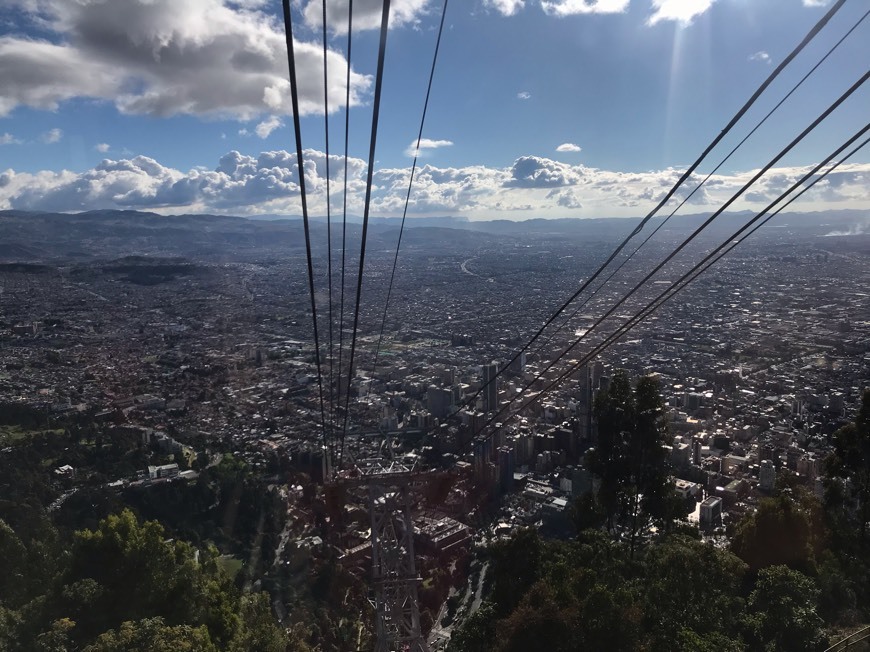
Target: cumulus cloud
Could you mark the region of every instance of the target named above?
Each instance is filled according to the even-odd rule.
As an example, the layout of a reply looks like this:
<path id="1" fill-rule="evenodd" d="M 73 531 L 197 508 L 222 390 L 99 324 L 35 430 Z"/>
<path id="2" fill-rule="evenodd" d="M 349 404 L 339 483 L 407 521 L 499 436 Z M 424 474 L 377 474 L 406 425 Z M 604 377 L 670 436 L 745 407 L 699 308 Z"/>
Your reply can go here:
<path id="1" fill-rule="evenodd" d="M 6 132 L 7 133 L 0 134 L 0 145 L 20 144 L 22 142 L 16 138 L 10 133 Z"/>
<path id="2" fill-rule="evenodd" d="M 504 183 L 505 187 L 524 188 L 546 188 L 570 185 L 579 182 L 582 176 L 582 167 L 574 167 L 549 159 L 533 156 L 525 156 L 516 160 L 511 170 L 511 178 Z"/>
<path id="3" fill-rule="evenodd" d="M 653 13 L 648 18 L 647 23 L 652 26 L 663 20 L 669 20 L 677 22 L 683 25 L 687 25 L 691 23 L 695 17 L 704 13 L 710 8 L 715 0 L 652 0 Z"/>
<path id="4" fill-rule="evenodd" d="M 559 152 L 580 152 L 582 148 L 574 143 L 564 143 L 557 146 L 556 151 Z"/>
<path id="5" fill-rule="evenodd" d="M 272 149 L 253 156 L 232 150 L 220 158 L 213 169 L 197 168 L 184 172 L 144 156 L 115 160 L 107 158 L 88 171 L 23 173 L 10 170 L 0 173 L 0 208 L 63 211 L 116 208 L 155 210 L 161 212 L 206 212 L 240 214 L 272 213 L 299 214 L 299 173 L 295 153 Z M 514 212 L 531 213 L 539 217 L 638 215 L 662 197 L 682 172 L 673 168 L 643 172 L 623 172 L 571 165 L 542 157 L 523 156 L 507 167 L 470 166 L 460 167 L 420 166 L 416 174 L 409 205 L 409 214 L 463 214 L 475 217 L 509 217 Z M 806 194 L 794 206 L 816 210 L 833 207 L 870 208 L 870 164 L 845 164 Z M 372 211 L 383 216 L 401 214 L 409 182 L 410 167 L 377 169 L 374 174 Z M 760 209 L 808 170 L 803 167 L 782 167 L 768 172 L 732 209 Z M 694 210 L 715 210 L 756 172 L 752 170 L 728 175 L 715 175 L 689 200 Z M 309 148 L 304 153 L 304 172 L 309 203 L 313 215 L 326 213 L 326 154 Z M 354 214 L 362 210 L 365 191 L 366 162 L 352 157 L 348 162 L 348 209 Z M 341 201 L 344 177 L 341 155 L 330 156 L 332 202 Z M 673 207 L 686 196 L 703 176 L 693 175 L 687 186 L 679 190 L 668 206 Z"/>
<path id="6" fill-rule="evenodd" d="M 3 89 L 0 99 L 0 117 L 7 116 L 17 105 L 24 105 L 39 109 L 56 110 L 60 102 L 78 96 L 104 98 L 112 97 L 120 90 L 121 76 L 111 66 L 89 58 L 85 53 L 74 47 L 36 40 L 7 36 L 0 37 L 0 85 Z"/>
<path id="7" fill-rule="evenodd" d="M 110 149 L 110 145 L 107 143 L 99 143 L 93 147 L 95 150 L 101 153 L 107 153 Z"/>
<path id="8" fill-rule="evenodd" d="M 383 0 L 355 0 L 353 4 L 353 27 L 355 32 L 380 28 L 383 5 Z M 408 25 L 416 25 L 430 0 L 393 0 L 390 7 L 389 26 L 393 28 Z M 335 0 L 327 4 L 327 25 L 336 34 L 347 34 L 349 0 Z M 323 9 L 321 0 L 306 0 L 303 9 L 305 23 L 311 28 L 322 29 L 322 13 Z"/>
<path id="9" fill-rule="evenodd" d="M 422 138 L 419 143 L 419 148 L 418 150 L 416 140 L 409 144 L 408 148 L 405 150 L 405 154 L 410 157 L 425 155 L 425 150 L 430 149 L 434 149 L 453 145 L 453 142 L 449 140 L 435 140 L 427 138 Z"/>
<path id="10" fill-rule="evenodd" d="M 484 6 L 494 9 L 505 16 L 511 16 L 515 14 L 524 7 L 525 0 L 484 0 Z"/>
<path id="11" fill-rule="evenodd" d="M 513 210 L 521 205 L 522 197 L 507 197 L 502 187 L 510 175 L 507 170 L 482 166 L 470 166 L 459 168 L 440 168 L 425 164 L 416 174 L 409 209 L 416 213 L 485 211 L 490 210 Z M 397 213 L 402 209 L 408 185 L 409 169 L 403 168 L 376 171 L 375 179 L 380 191 L 373 204 L 378 211 Z M 503 209 L 495 206 L 502 201 Z"/>
<path id="12" fill-rule="evenodd" d="M 562 17 L 571 15 L 601 13 L 601 14 L 612 13 L 621 13 L 627 11 L 629 4 L 629 0 L 541 0 L 541 7 L 546 14 Z"/>
<path id="13" fill-rule="evenodd" d="M 0 36 L 0 117 L 20 105 L 54 111 L 62 101 L 80 96 L 111 101 L 124 113 L 164 116 L 176 114 L 208 115 L 249 119 L 265 114 L 287 115 L 291 111 L 284 32 L 275 17 L 261 10 L 260 3 L 223 0 L 112 0 L 80 0 L 72 3 L 65 0 L 11 0 L 53 37 L 50 41 L 13 35 Z M 296 40 L 294 44 L 297 63 L 301 114 L 323 112 L 323 76 L 322 45 Z M 329 77 L 327 81 L 330 109 L 335 110 L 344 105 L 347 62 L 341 52 L 328 51 Z M 351 71 L 351 105 L 359 104 L 370 89 L 372 77 Z"/>
<path id="14" fill-rule="evenodd" d="M 566 191 L 552 190 L 546 195 L 547 199 L 554 201 L 556 205 L 564 208 L 575 209 L 579 209 L 583 208 L 583 205 L 576 195 L 571 191 Z"/>
<path id="15" fill-rule="evenodd" d="M 283 122 L 278 117 L 273 115 L 258 124 L 255 129 L 256 134 L 262 139 L 266 138 L 276 129 L 283 126 Z"/>
<path id="16" fill-rule="evenodd" d="M 770 58 L 769 54 L 765 51 L 759 51 L 749 56 L 749 61 L 760 61 L 766 63 L 770 63 Z"/>
<path id="17" fill-rule="evenodd" d="M 517 93 L 517 98 L 521 100 L 527 100 L 531 98 L 531 93 L 527 91 L 522 91 Z"/>
<path id="18" fill-rule="evenodd" d="M 40 135 L 40 141 L 47 144 L 51 144 L 59 142 L 63 136 L 63 131 L 58 128 L 54 128 Z"/>

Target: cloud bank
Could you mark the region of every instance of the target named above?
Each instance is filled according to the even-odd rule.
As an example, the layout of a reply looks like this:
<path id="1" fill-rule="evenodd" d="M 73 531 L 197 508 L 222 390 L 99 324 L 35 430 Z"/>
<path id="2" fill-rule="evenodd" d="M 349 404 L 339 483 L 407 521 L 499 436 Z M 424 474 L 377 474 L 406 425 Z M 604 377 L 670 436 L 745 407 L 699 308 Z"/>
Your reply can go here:
<path id="1" fill-rule="evenodd" d="M 107 158 L 93 168 L 79 173 L 65 172 L 16 173 L 12 168 L 0 173 L 0 209 L 63 211 L 120 208 L 155 210 L 169 213 L 177 210 L 243 214 L 276 213 L 299 215 L 299 174 L 295 155 L 281 149 L 250 156 L 233 150 L 222 156 L 213 169 L 177 170 L 144 156 L 116 160 Z M 420 166 L 417 170 L 409 207 L 409 215 L 453 214 L 481 218 L 527 217 L 530 210 L 538 217 L 565 217 L 638 216 L 659 201 L 680 175 L 680 170 L 670 168 L 642 173 L 614 171 L 564 163 L 540 156 L 522 156 L 506 167 L 471 166 L 457 167 Z M 870 163 L 844 164 L 795 203 L 796 209 L 815 210 L 822 208 L 870 208 Z M 373 214 L 392 215 L 401 214 L 411 168 L 382 168 L 374 171 Z M 784 167 L 771 170 L 733 208 L 762 208 L 807 171 L 802 167 Z M 717 208 L 756 172 L 750 170 L 730 175 L 717 174 L 689 200 L 694 212 Z M 314 215 L 326 213 L 326 155 L 310 148 L 305 151 L 305 175 L 309 204 Z M 365 186 L 366 162 L 352 157 L 348 162 L 349 211 L 358 214 L 362 209 Z M 343 182 L 343 157 L 330 156 L 332 206 L 341 205 Z M 689 185 L 677 192 L 677 202 L 686 196 L 702 177 L 694 174 Z"/>
<path id="2" fill-rule="evenodd" d="M 51 38 L 39 39 L 12 33 L 0 37 L 0 118 L 19 106 L 55 111 L 62 102 L 76 97 L 112 101 L 121 113 L 166 116 L 179 114 L 250 119 L 265 115 L 288 115 L 291 111 L 285 40 L 282 25 L 272 16 L 260 10 L 257 2 L 231 2 L 227 0 L 76 0 L 9 0 L 23 18 Z M 323 57 L 321 44 L 296 40 L 294 45 L 297 61 L 301 114 L 319 113 L 323 110 Z M 328 51 L 328 92 L 331 111 L 344 106 L 347 63 L 341 52 Z M 372 77 L 351 71 L 351 106 L 363 102 L 369 91 Z"/>
<path id="3" fill-rule="evenodd" d="M 393 28 L 409 25 L 417 25 L 421 16 L 425 13 L 429 0 L 393 0 L 390 7 L 389 26 Z M 380 28 L 383 4 L 382 0 L 353 0 L 353 26 L 354 32 Z M 337 35 L 347 34 L 349 0 L 331 0 L 327 5 L 327 25 Z M 313 29 L 322 30 L 323 5 L 321 0 L 306 0 L 303 9 L 303 16 L 306 24 Z"/>

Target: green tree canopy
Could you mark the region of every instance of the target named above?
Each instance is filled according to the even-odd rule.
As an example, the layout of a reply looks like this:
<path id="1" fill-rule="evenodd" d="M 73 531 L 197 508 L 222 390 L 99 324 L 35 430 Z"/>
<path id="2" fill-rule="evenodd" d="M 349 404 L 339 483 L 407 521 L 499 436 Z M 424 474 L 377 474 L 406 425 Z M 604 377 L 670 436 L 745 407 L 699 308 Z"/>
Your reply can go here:
<path id="1" fill-rule="evenodd" d="M 823 535 L 820 531 L 821 524 L 807 505 L 803 505 L 788 495 L 784 494 L 760 502 L 757 511 L 744 517 L 738 524 L 731 543 L 732 551 L 749 565 L 753 572 L 768 566 L 783 564 L 810 573 L 814 567 L 817 549 L 820 545 Z"/>
<path id="2" fill-rule="evenodd" d="M 822 629 L 823 623 L 817 612 L 818 589 L 812 579 L 785 565 L 767 567 L 760 572 L 755 587 L 748 599 L 749 614 L 747 618 L 748 637 L 752 644 L 752 648 L 771 652 L 785 650 L 796 652 L 815 652 L 826 647 L 826 638 Z"/>
<path id="3" fill-rule="evenodd" d="M 668 643 L 683 628 L 701 635 L 730 633 L 736 630 L 743 607 L 739 592 L 746 570 L 745 564 L 733 554 L 687 537 L 674 536 L 659 545 L 648 548 L 645 560 L 645 616 L 648 628 L 658 635 L 662 649 L 667 649 Z"/>
<path id="4" fill-rule="evenodd" d="M 855 508 L 846 510 L 848 515 L 857 522 L 862 540 L 866 538 L 868 526 L 870 522 L 870 389 L 866 389 L 862 396 L 862 404 L 855 421 L 839 429 L 833 436 L 834 451 L 826 462 L 826 473 L 845 482 L 841 486 L 836 483 L 829 483 L 827 505 L 841 510 L 844 506 L 851 506 Z M 835 496 L 829 495 L 835 491 Z"/>
<path id="5" fill-rule="evenodd" d="M 598 435 L 596 446 L 589 454 L 589 467 L 600 479 L 599 502 L 612 529 L 617 520 L 627 527 L 630 535 L 630 551 L 634 554 L 638 534 L 646 527 L 650 518 L 663 518 L 672 514 L 671 498 L 673 491 L 670 484 L 667 451 L 668 436 L 664 416 L 664 407 L 656 379 L 650 376 L 640 378 L 633 389 L 627 373 L 619 370 L 613 377 L 607 390 L 598 395 L 594 408 Z"/>
<path id="6" fill-rule="evenodd" d="M 101 634 L 94 643 L 85 647 L 83 652 L 218 652 L 210 637 L 207 628 L 203 626 L 195 627 L 188 625 L 168 626 L 161 617 L 135 621 L 125 621 L 116 629 Z"/>

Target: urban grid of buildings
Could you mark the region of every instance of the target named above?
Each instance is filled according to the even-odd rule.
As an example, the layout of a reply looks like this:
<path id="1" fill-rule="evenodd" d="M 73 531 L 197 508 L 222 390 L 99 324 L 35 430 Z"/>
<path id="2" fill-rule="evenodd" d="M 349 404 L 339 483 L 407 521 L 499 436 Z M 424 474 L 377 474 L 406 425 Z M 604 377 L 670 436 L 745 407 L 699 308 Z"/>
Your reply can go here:
<path id="1" fill-rule="evenodd" d="M 673 481 L 693 521 L 712 539 L 724 540 L 724 526 L 773 492 L 783 474 L 819 493 L 832 432 L 852 418 L 870 372 L 870 266 L 855 239 L 797 236 L 770 229 L 761 232 L 594 360 L 578 368 L 558 389 L 515 411 L 682 272 L 678 266 L 650 286 L 649 293 L 629 301 L 541 379 L 536 376 L 577 337 L 583 334 L 670 246 L 652 246 L 607 285 L 551 340 L 548 334 L 505 369 L 529 337 L 612 249 L 609 244 L 547 235 L 457 237 L 462 232 L 416 237 L 413 229 L 404 249 L 377 367 L 373 363 L 390 252 L 374 253 L 368 268 L 344 454 L 346 461 L 389 454 L 433 475 L 454 474 L 437 499 L 417 498 L 413 503 L 417 551 L 424 556 L 451 555 L 474 540 L 505 535 L 521 525 L 563 531 L 572 499 L 597 487 L 584 459 L 596 440 L 594 401 L 618 369 L 657 376 L 666 407 Z M 177 254 L 155 245 L 144 257 L 111 262 L 101 258 L 61 264 L 4 264 L 0 275 L 0 401 L 40 408 L 53 418 L 74 412 L 90 414 L 107 429 L 138 433 L 148 445 L 168 451 L 230 451 L 262 469 L 275 457 L 320 481 L 338 458 L 325 459 L 307 291 L 299 250 L 283 257 L 276 250 L 230 252 L 221 260 L 194 256 L 155 267 L 155 256 Z M 329 443 L 341 432 L 350 324 L 340 327 L 336 303 L 330 356 L 326 322 L 320 327 Z M 365 569 L 370 550 L 363 497 L 350 495 L 345 530 L 326 543 L 312 522 L 294 533 L 301 546 L 337 546 L 346 565 Z M 150 465 L 134 477 L 112 479 L 112 487 L 148 487 L 150 483 L 188 481 L 197 475 L 170 463 Z M 327 319 L 326 289 L 318 294 L 318 314 Z M 69 481 L 77 469 L 62 467 L 49 471 Z M 292 512 L 298 488 L 291 486 L 284 496 Z M 338 338 L 344 339 L 344 367 L 338 367 Z M 484 508 L 496 504 L 495 518 L 481 519 Z M 467 400 L 500 371 L 500 375 L 469 404 Z M 487 429 L 483 425 L 506 405 L 510 407 Z M 378 433 L 391 432 L 387 452 Z M 322 256 L 318 258 L 318 278 L 325 277 Z"/>

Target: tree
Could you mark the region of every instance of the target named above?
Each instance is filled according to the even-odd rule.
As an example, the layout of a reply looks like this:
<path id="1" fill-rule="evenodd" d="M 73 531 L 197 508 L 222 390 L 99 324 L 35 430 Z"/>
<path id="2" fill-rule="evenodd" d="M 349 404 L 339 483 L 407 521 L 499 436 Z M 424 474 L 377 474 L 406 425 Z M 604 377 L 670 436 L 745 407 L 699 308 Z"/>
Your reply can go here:
<path id="1" fill-rule="evenodd" d="M 576 531 L 580 533 L 588 529 L 597 529 L 604 525 L 606 520 L 606 513 L 596 497 L 591 491 L 580 496 L 574 500 L 571 506 L 571 515 Z"/>
<path id="2" fill-rule="evenodd" d="M 84 652 L 218 652 L 205 626 L 193 627 L 189 625 L 168 626 L 162 618 L 150 618 L 137 621 L 127 621 L 121 624 L 119 628 L 101 634 L 94 643 L 84 648 Z"/>
<path id="3" fill-rule="evenodd" d="M 598 427 L 598 436 L 595 448 L 589 453 L 588 460 L 590 470 L 600 478 L 599 499 L 607 517 L 608 528 L 613 530 L 614 520 L 619 511 L 621 495 L 625 480 L 624 460 L 626 451 L 626 441 L 630 432 L 633 428 L 634 400 L 629 379 L 625 373 L 620 371 L 613 378 L 607 391 L 598 395 L 593 408 Z"/>
<path id="4" fill-rule="evenodd" d="M 634 555 L 638 534 L 647 526 L 650 518 L 667 518 L 672 513 L 671 494 L 666 450 L 667 432 L 664 420 L 664 407 L 656 380 L 652 376 L 641 377 L 633 389 L 626 373 L 620 370 L 614 376 L 607 391 L 600 394 L 596 400 L 594 411 L 598 426 L 598 439 L 596 447 L 589 455 L 590 469 L 601 479 L 599 501 L 606 515 L 608 526 L 612 530 L 617 519 L 628 528 L 630 539 L 630 552 Z"/>
<path id="5" fill-rule="evenodd" d="M 461 628 L 450 637 L 449 652 L 490 652 L 496 635 L 496 627 L 497 619 L 494 606 L 490 601 L 484 601 L 478 610 L 473 613 L 465 622 Z"/>
<path id="6" fill-rule="evenodd" d="M 679 637 L 679 633 L 689 631 L 701 638 L 721 636 L 724 641 L 736 630 L 744 604 L 739 595 L 739 591 L 747 566 L 734 555 L 694 539 L 676 535 L 648 549 L 644 562 L 644 596 L 646 628 L 651 632 L 655 644 L 652 649 L 670 650 L 674 639 Z M 692 649 L 687 642 L 683 649 Z"/>
<path id="7" fill-rule="evenodd" d="M 631 554 L 634 555 L 637 532 L 646 524 L 646 518 L 661 518 L 668 513 L 669 499 L 673 493 L 669 477 L 669 465 L 665 446 L 668 442 L 667 431 L 664 419 L 664 406 L 656 379 L 651 376 L 644 376 L 638 380 L 635 389 L 635 426 L 629 441 L 628 469 L 629 473 L 629 493 L 632 499 L 629 505 L 629 516 L 631 520 Z"/>
<path id="8" fill-rule="evenodd" d="M 76 532 L 69 569 L 64 575 L 64 584 L 51 609 L 62 614 L 73 614 L 77 624 L 73 633 L 77 642 L 85 643 L 110 630 L 116 631 L 104 640 L 107 646 L 121 640 L 119 650 L 128 640 L 132 650 L 153 631 L 172 641 L 186 632 L 196 644 L 190 652 L 208 651 L 214 647 L 231 651 L 253 649 L 269 652 L 283 649 L 285 643 L 271 618 L 268 598 L 259 594 L 242 597 L 217 562 L 218 551 L 212 546 L 198 552 L 186 542 L 167 540 L 162 526 L 155 522 L 140 523 L 129 509 L 101 521 L 97 530 Z M 207 638 L 187 629 L 177 629 L 187 627 L 206 632 Z M 175 649 L 167 642 L 166 649 Z"/>
<path id="9" fill-rule="evenodd" d="M 229 652 L 246 652 L 252 650 L 259 652 L 283 652 L 287 644 L 287 640 L 279 628 L 275 626 L 271 613 L 268 593 L 257 593 L 241 597 L 240 603 L 242 620 L 244 625 L 238 632 L 228 647 Z"/>
<path id="10" fill-rule="evenodd" d="M 62 618 L 52 623 L 49 630 L 37 636 L 35 643 L 35 648 L 36 652 L 66 652 L 71 648 L 70 633 L 76 626 L 75 622 L 67 618 Z"/>
<path id="11" fill-rule="evenodd" d="M 502 616 L 513 610 L 537 579 L 540 571 L 540 563 L 542 551 L 542 543 L 536 531 L 532 529 L 521 529 L 507 541 L 499 541 L 491 546 L 490 551 L 492 562 L 487 578 L 492 578 L 492 597 L 497 615 Z"/>
<path id="12" fill-rule="evenodd" d="M 19 606 L 23 598 L 24 581 L 27 568 L 26 564 L 27 556 L 26 548 L 17 535 L 6 522 L 0 519 L 0 559 L 4 560 L 0 566 L 0 605 Z"/>
<path id="13" fill-rule="evenodd" d="M 817 612 L 818 589 L 812 579 L 783 565 L 764 568 L 760 573 L 754 589 L 748 598 L 747 636 L 753 649 L 769 651 L 788 650 L 794 652 L 815 652 L 827 646 L 822 621 Z"/>
<path id="14" fill-rule="evenodd" d="M 762 500 L 756 512 L 745 516 L 738 524 L 731 545 L 732 551 L 749 565 L 751 571 L 757 571 L 768 566 L 783 564 L 804 571 L 810 571 L 814 568 L 816 549 L 820 544 L 821 535 L 813 521 L 811 512 L 791 497 L 784 494 L 774 498 Z"/>
<path id="15" fill-rule="evenodd" d="M 829 484 L 828 492 L 840 492 L 837 496 L 828 496 L 827 502 L 832 506 L 843 505 L 841 500 L 838 504 L 838 499 L 849 497 L 855 508 L 852 516 L 857 521 L 861 539 L 865 540 L 870 520 L 870 388 L 863 392 L 861 407 L 855 421 L 841 428 L 833 434 L 834 451 L 826 462 L 827 475 L 844 480 L 843 486 L 838 487 L 836 482 Z"/>
<path id="16" fill-rule="evenodd" d="M 569 652 L 578 649 L 576 638 L 580 615 L 575 605 L 571 604 L 567 605 L 557 599 L 550 588 L 543 582 L 537 582 L 526 595 L 520 605 L 499 625 L 496 644 L 494 648 L 497 652 L 523 652 L 536 649 L 554 652 Z"/>

